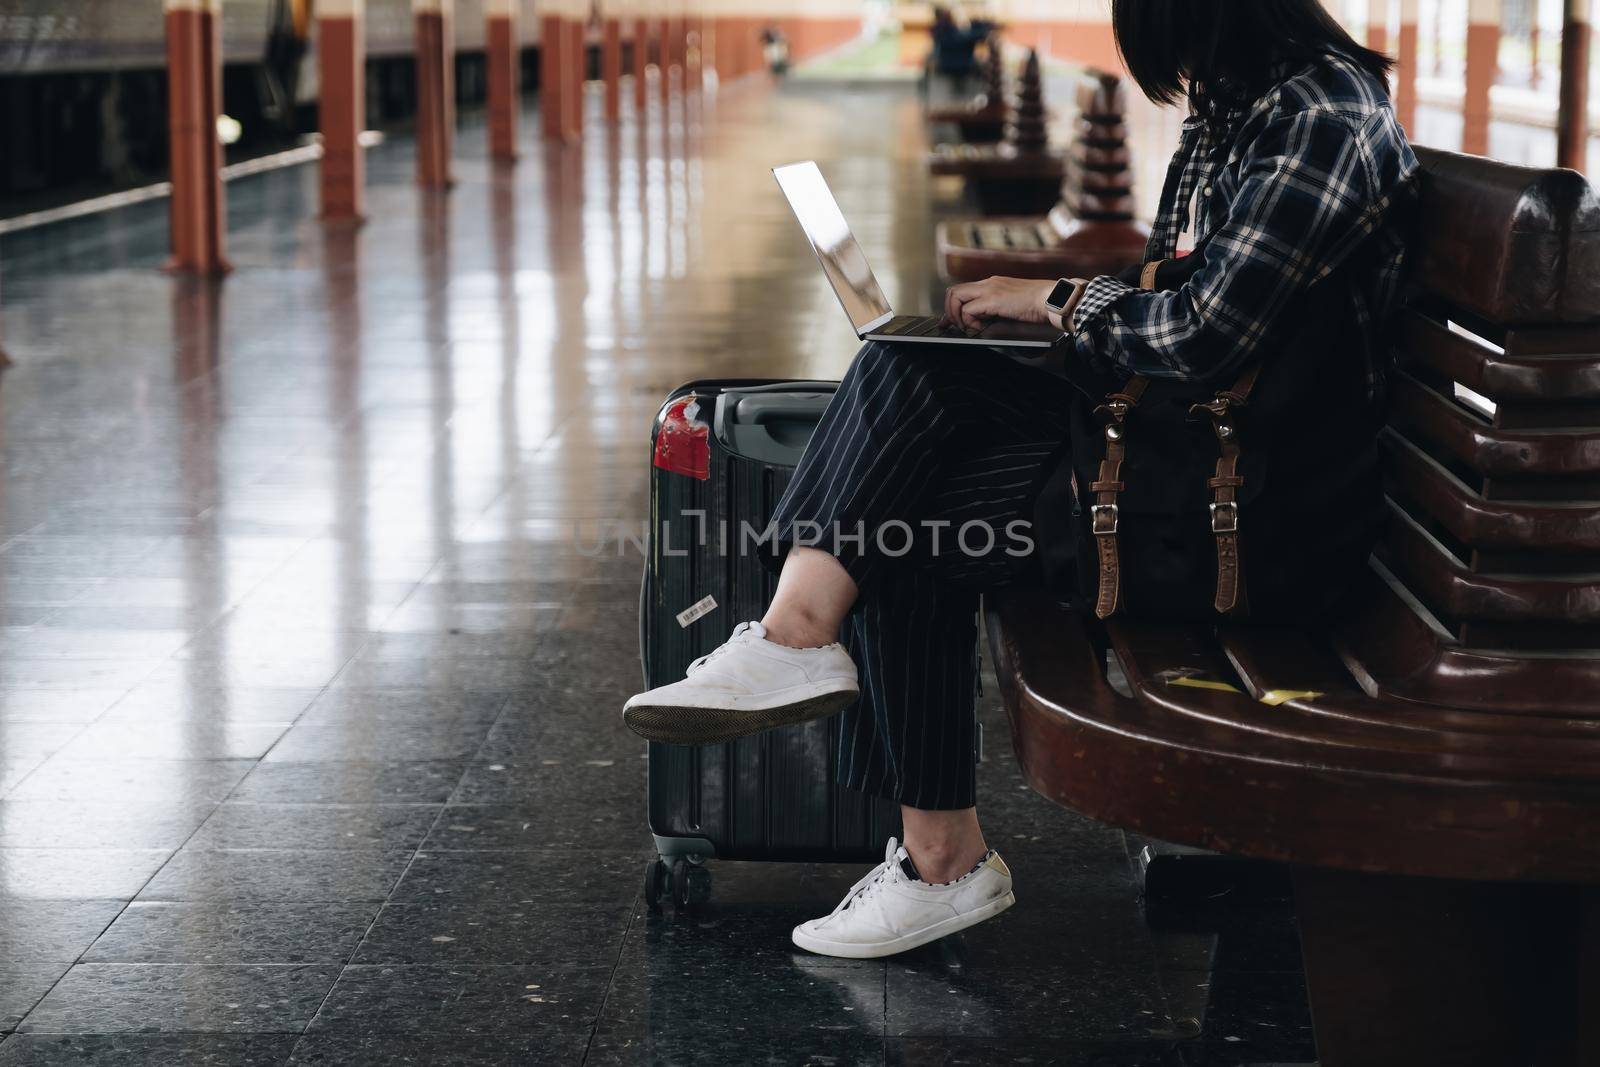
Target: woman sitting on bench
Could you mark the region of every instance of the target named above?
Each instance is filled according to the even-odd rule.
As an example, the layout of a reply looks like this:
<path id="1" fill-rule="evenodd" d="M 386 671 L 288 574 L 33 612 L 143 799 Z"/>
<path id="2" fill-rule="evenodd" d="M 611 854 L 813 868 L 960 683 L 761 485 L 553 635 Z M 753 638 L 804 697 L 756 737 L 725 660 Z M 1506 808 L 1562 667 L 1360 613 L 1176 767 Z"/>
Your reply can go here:
<path id="1" fill-rule="evenodd" d="M 828 915 L 799 925 L 792 936 L 799 947 L 834 956 L 873 957 L 902 952 L 995 915 L 1013 903 L 1011 872 L 985 842 L 975 808 L 979 595 L 1039 576 L 1026 544 L 1040 487 L 1061 456 L 1074 404 L 1084 400 L 1068 380 L 979 348 L 868 344 L 856 355 L 776 511 L 782 570 L 775 597 L 761 621 L 742 624 L 681 681 L 632 697 L 623 712 L 630 727 L 653 740 L 694 744 L 849 711 L 837 760 L 842 783 L 901 803 L 905 840 Z M 1327 399 L 1335 417 L 1375 433 L 1386 362 L 1385 323 L 1398 302 L 1417 164 L 1386 95 L 1389 59 L 1354 42 L 1314 0 L 1113 0 L 1113 23 L 1119 47 L 1133 79 L 1155 103 L 1190 105 L 1144 260 L 1119 276 L 1092 278 L 1059 312 L 1045 306 L 1056 282 L 1001 278 L 954 286 L 945 297 L 945 316 L 970 331 L 994 316 L 1053 323 L 1068 334 L 1068 366 L 1103 379 L 1225 383 L 1294 340 L 1296 362 L 1336 367 L 1358 385 Z M 1320 307 L 1331 299 L 1338 329 L 1305 331 L 1314 283 Z M 1178 241 L 1193 218 L 1194 252 L 1178 259 Z"/>

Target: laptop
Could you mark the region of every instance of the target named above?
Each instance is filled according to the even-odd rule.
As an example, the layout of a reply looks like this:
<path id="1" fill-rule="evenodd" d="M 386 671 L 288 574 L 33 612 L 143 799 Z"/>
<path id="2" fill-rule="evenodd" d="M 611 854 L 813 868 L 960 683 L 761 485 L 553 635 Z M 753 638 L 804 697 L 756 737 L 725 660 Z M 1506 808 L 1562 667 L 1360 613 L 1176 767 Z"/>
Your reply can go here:
<path id="1" fill-rule="evenodd" d="M 1052 326 L 1005 319 L 992 320 L 976 333 L 966 333 L 959 325 L 940 325 L 941 316 L 896 315 L 882 292 L 865 257 L 815 162 L 807 161 L 774 168 L 773 173 L 812 246 L 827 277 L 860 339 L 911 343 L 979 345 L 1002 348 L 1049 349 L 1064 335 Z"/>

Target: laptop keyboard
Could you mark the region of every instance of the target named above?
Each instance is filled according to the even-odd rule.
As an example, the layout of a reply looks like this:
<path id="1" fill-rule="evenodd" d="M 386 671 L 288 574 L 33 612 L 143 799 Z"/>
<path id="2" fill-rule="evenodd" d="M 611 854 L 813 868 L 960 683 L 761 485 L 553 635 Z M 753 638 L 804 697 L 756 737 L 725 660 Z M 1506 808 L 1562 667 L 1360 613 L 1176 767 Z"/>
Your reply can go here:
<path id="1" fill-rule="evenodd" d="M 943 336 L 966 337 L 966 332 L 954 325 L 942 326 L 938 317 L 930 316 L 903 316 L 894 318 L 880 330 L 875 332 L 881 334 L 910 337 Z"/>

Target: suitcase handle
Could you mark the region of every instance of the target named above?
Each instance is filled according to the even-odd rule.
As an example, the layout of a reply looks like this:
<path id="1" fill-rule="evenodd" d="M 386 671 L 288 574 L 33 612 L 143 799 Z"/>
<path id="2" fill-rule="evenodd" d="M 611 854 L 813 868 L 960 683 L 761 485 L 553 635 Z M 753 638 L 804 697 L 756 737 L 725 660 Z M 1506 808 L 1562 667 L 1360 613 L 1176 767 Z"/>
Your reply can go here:
<path id="1" fill-rule="evenodd" d="M 714 420 L 714 429 L 718 438 L 730 452 L 763 462 L 783 466 L 792 466 L 797 463 L 819 420 L 832 398 L 832 392 L 792 391 L 766 393 L 728 392 L 719 397 Z"/>
<path id="2" fill-rule="evenodd" d="M 781 394 L 777 395 L 749 395 L 740 397 L 734 404 L 733 421 L 740 425 L 770 425 L 776 422 L 805 420 L 814 423 L 819 419 L 832 399 L 832 395 L 814 394 Z"/>

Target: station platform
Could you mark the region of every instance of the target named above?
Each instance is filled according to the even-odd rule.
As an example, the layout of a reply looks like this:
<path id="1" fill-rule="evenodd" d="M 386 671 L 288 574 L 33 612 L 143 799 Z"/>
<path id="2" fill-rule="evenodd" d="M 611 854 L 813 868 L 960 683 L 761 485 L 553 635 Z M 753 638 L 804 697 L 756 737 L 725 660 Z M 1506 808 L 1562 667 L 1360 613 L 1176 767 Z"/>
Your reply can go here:
<path id="1" fill-rule="evenodd" d="M 368 221 L 359 229 L 317 222 L 315 168 L 295 166 L 228 185 L 230 276 L 211 284 L 162 274 L 167 214 L 159 201 L 12 234 L 0 242 L 5 342 L 16 361 L 0 383 L 0 1064 L 300 1064 L 711 1063 L 1187 1065 L 1310 1061 L 1314 1055 L 1290 905 L 1256 902 L 1233 917 L 1153 932 L 1139 911 L 1126 835 L 1061 809 L 1022 785 L 992 686 L 981 711 L 993 740 L 980 772 L 979 811 L 1017 877 L 1018 906 L 993 923 L 890 961 L 826 960 L 792 948 L 789 928 L 832 909 L 859 868 L 720 863 L 715 898 L 698 915 L 649 914 L 639 885 L 649 847 L 643 746 L 620 722 L 621 702 L 638 687 L 638 552 L 589 551 L 608 523 L 637 529 L 647 516 L 648 428 L 667 390 L 699 376 L 839 377 L 856 341 L 766 169 L 801 157 L 819 160 L 896 306 L 922 307 L 936 287 L 925 126 L 913 86 L 746 81 L 660 105 L 566 148 L 541 144 L 530 120 L 518 167 L 491 166 L 478 119 L 464 118 L 451 193 L 417 189 L 411 139 L 395 135 L 369 154 Z M 1153 142 L 1139 156 L 1157 174 L 1166 157 Z"/>

